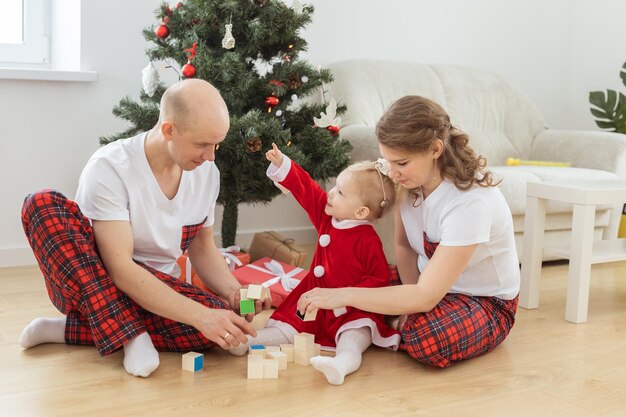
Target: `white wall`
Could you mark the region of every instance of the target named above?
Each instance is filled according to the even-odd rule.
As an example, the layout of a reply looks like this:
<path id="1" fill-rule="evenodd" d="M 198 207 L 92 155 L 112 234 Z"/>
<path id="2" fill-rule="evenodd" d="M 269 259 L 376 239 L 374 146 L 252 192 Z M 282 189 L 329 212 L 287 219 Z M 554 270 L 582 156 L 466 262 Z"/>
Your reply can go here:
<path id="1" fill-rule="evenodd" d="M 578 0 L 527 1 L 499 0 L 441 0 L 437 2 L 422 0 L 313 0 L 316 11 L 313 24 L 303 33 L 309 44 L 308 59 L 314 64 L 325 64 L 346 58 L 371 58 L 468 65 L 496 71 L 528 93 L 552 128 L 596 128 L 588 111 L 587 96 L 590 90 L 612 88 L 624 91 L 618 76 L 620 67 L 626 59 L 626 31 L 621 20 L 626 13 L 626 2 L 618 0 L 597 0 L 593 2 Z M 97 83 L 76 83 L 0 80 L 0 178 L 3 202 L 0 206 L 0 267 L 33 262 L 21 228 L 19 213 L 23 197 L 29 192 L 46 187 L 56 188 L 73 198 L 81 169 L 90 154 L 98 148 L 98 137 L 121 130 L 126 125 L 111 115 L 111 108 L 125 95 L 137 96 L 141 86 L 141 70 L 147 63 L 144 50 L 147 45 L 141 34 L 141 29 L 154 22 L 153 11 L 160 4 L 158 0 L 113 0 L 106 2 L 82 1 L 82 64 L 85 70 L 97 70 L 99 79 Z M 288 197 L 280 197 L 268 206 L 240 208 L 241 243 L 246 245 L 250 232 L 267 229 L 280 230 L 301 240 L 314 237 L 307 218 Z"/>

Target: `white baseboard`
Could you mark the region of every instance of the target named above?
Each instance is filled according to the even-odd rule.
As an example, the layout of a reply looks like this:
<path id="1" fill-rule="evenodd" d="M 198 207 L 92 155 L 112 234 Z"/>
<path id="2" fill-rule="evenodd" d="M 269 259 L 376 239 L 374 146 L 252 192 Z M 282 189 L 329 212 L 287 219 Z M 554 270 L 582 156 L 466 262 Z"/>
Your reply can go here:
<path id="1" fill-rule="evenodd" d="M 19 247 L 0 248 L 0 267 L 8 267 L 30 265 L 36 265 L 37 263 L 30 247 L 28 246 Z M 273 228 L 271 229 L 289 238 L 294 239 L 296 243 L 306 244 L 315 243 L 317 239 L 317 233 L 313 227 L 307 227 L 305 228 Z M 248 248 L 255 233 L 266 231 L 268 229 L 251 229 L 239 231 L 236 238 L 236 244 L 243 248 Z M 215 238 L 217 245 L 221 247 L 221 238 L 220 233 L 216 233 Z"/>

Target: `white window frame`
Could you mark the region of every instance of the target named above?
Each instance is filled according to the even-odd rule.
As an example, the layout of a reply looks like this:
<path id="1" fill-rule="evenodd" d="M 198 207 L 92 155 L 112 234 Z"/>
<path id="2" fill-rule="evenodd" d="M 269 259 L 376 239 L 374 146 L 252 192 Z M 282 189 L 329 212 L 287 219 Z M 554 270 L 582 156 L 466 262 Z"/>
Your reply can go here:
<path id="1" fill-rule="evenodd" d="M 50 29 L 51 9 L 49 0 L 23 0 L 23 42 L 20 44 L 0 44 L 0 66 L 16 68 L 37 68 L 41 69 L 50 67 Z"/>

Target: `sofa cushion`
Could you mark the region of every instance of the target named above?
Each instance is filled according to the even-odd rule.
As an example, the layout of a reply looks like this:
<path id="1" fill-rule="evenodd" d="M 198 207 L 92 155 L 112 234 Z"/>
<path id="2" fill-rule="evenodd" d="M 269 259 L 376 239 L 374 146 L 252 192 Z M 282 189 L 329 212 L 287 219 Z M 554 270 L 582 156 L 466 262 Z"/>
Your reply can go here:
<path id="1" fill-rule="evenodd" d="M 479 153 L 489 156 L 489 164 L 494 165 L 503 165 L 509 157 L 528 159 L 531 152 L 532 139 L 541 131 L 546 128 L 544 121 L 535 107 L 525 95 L 512 85 L 494 73 L 480 69 L 459 66 L 443 65 L 431 66 L 441 84 L 445 98 L 446 108 L 454 124 L 470 135 L 472 145 Z"/>

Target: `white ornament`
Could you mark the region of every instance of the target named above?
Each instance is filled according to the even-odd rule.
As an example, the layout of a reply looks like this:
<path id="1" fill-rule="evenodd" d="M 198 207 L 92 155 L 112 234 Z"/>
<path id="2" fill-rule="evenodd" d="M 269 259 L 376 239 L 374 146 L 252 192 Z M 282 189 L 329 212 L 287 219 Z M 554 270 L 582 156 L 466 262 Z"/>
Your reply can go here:
<path id="1" fill-rule="evenodd" d="M 305 75 L 301 77 L 301 79 L 303 83 L 307 83 L 309 80 L 308 76 Z"/>
<path id="2" fill-rule="evenodd" d="M 327 247 L 330 243 L 331 240 L 329 235 L 328 234 L 324 234 L 320 236 L 319 240 L 320 246 L 325 247 Z"/>
<path id="3" fill-rule="evenodd" d="M 282 116 L 283 113 L 282 110 L 277 110 L 275 113 L 276 116 L 278 117 Z"/>
<path id="4" fill-rule="evenodd" d="M 262 57 L 259 53 L 257 57 L 254 61 L 252 58 L 246 58 L 246 62 L 253 62 L 254 70 L 260 77 L 264 77 L 268 74 L 271 74 L 273 71 L 273 66 L 278 63 L 282 61 L 280 58 L 276 57 L 272 58 L 268 61 L 262 58 Z"/>
<path id="5" fill-rule="evenodd" d="M 142 71 L 142 80 L 143 88 L 146 93 L 149 97 L 153 96 L 158 86 L 159 82 L 159 76 L 158 72 L 151 61 Z"/>
<path id="6" fill-rule="evenodd" d="M 326 109 L 326 113 L 322 112 L 320 114 L 320 118 L 314 118 L 314 124 L 319 127 L 325 128 L 329 126 L 338 126 L 341 122 L 341 118 L 336 116 L 337 103 L 333 97 L 329 103 Z"/>
<path id="7" fill-rule="evenodd" d="M 232 29 L 233 25 L 231 24 L 226 24 L 225 26 L 226 32 L 223 39 L 222 40 L 222 47 L 225 49 L 231 49 L 235 47 L 235 40 L 233 36 L 232 35 Z"/>
<path id="8" fill-rule="evenodd" d="M 299 15 L 302 14 L 303 8 L 303 7 L 299 1 L 298 0 L 294 0 L 291 7 L 294 10 L 295 14 Z"/>
<path id="9" fill-rule="evenodd" d="M 317 278 L 321 278 L 324 275 L 325 271 L 324 267 L 321 265 L 317 265 L 314 269 L 314 274 Z"/>

